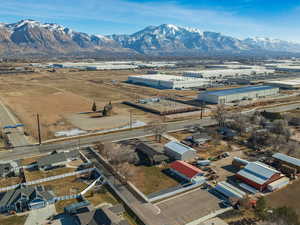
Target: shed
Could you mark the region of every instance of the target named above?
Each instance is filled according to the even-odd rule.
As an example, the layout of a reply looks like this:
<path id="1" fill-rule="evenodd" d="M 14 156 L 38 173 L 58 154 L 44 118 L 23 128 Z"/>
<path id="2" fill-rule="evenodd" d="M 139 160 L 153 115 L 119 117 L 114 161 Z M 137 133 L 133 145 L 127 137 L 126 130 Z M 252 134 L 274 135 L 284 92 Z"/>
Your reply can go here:
<path id="1" fill-rule="evenodd" d="M 240 179 L 249 185 L 261 191 L 265 190 L 267 187 L 267 185 L 277 180 L 281 177 L 281 173 L 265 164 L 260 162 L 249 162 L 245 167 L 236 174 L 237 178 Z"/>
<path id="2" fill-rule="evenodd" d="M 295 158 L 281 153 L 274 153 L 272 157 L 281 164 L 285 164 L 298 170 L 296 171 L 299 172 L 300 172 L 300 159 Z"/>
<path id="3" fill-rule="evenodd" d="M 290 182 L 289 178 L 285 177 L 284 177 L 280 178 L 280 179 L 273 182 L 269 184 L 268 185 L 267 187 L 269 191 L 274 191 L 283 187 L 289 184 L 289 180 Z"/>
<path id="4" fill-rule="evenodd" d="M 196 167 L 190 164 L 183 161 L 178 160 L 170 164 L 170 167 L 172 171 L 182 178 L 191 182 L 196 182 L 200 180 L 202 180 L 204 173 L 203 171 Z"/>
<path id="5" fill-rule="evenodd" d="M 237 198 L 241 199 L 245 197 L 243 196 L 246 196 L 246 193 L 243 191 L 225 181 L 221 181 L 223 182 L 220 182 L 216 185 L 215 190 L 216 190 L 228 198 Z"/>
<path id="6" fill-rule="evenodd" d="M 163 145 L 149 141 L 143 141 L 136 146 L 136 150 L 138 154 L 139 158 L 141 162 L 151 166 L 152 165 L 156 165 L 168 160 L 169 159 L 164 153 L 164 149 Z"/>
<path id="7" fill-rule="evenodd" d="M 166 154 L 173 159 L 178 160 L 188 161 L 193 160 L 196 156 L 196 150 L 188 146 L 183 144 L 176 141 L 170 141 L 164 146 Z"/>

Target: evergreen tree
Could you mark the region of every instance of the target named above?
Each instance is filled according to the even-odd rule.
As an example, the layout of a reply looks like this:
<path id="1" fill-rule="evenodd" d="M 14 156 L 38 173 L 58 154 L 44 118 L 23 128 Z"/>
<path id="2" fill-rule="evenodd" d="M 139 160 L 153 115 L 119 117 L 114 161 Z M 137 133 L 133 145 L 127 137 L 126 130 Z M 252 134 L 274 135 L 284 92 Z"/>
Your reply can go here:
<path id="1" fill-rule="evenodd" d="M 94 100 L 92 107 L 92 111 L 95 112 L 97 111 L 97 107 L 95 102 Z"/>

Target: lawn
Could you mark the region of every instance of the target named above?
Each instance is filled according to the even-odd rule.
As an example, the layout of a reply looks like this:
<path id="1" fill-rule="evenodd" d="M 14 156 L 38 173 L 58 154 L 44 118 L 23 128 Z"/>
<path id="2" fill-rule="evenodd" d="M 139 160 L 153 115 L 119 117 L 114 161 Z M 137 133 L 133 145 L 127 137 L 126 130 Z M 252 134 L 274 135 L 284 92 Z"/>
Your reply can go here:
<path id="1" fill-rule="evenodd" d="M 28 215 L 18 216 L 17 215 L 11 216 L 5 216 L 1 215 L 0 218 L 0 224 L 3 225 L 23 225 L 25 223 L 27 216 Z"/>
<path id="2" fill-rule="evenodd" d="M 131 177 L 130 180 L 136 187 L 146 195 L 163 190 L 168 188 L 173 187 L 178 185 L 178 182 L 173 179 L 162 172 L 163 168 L 164 169 L 168 167 L 160 166 L 133 166 L 132 164 L 132 169 L 134 172 L 134 176 Z"/>
<path id="3" fill-rule="evenodd" d="M 294 209 L 300 217 L 300 199 L 299 195 L 300 191 L 300 180 L 296 180 L 298 181 L 294 181 L 294 183 L 289 185 L 286 187 L 271 194 L 266 197 L 268 205 L 273 208 L 286 206 Z"/>
<path id="4" fill-rule="evenodd" d="M 118 202 L 110 192 L 104 187 L 101 188 L 103 189 L 98 192 L 92 191 L 87 192 L 84 197 L 88 200 L 95 206 L 96 206 L 103 203 L 109 203 L 113 205 L 117 204 Z"/>
<path id="5" fill-rule="evenodd" d="M 75 168 L 69 168 L 65 167 L 63 168 L 59 168 L 46 171 L 41 171 L 36 169 L 36 170 L 31 171 L 27 169 L 25 170 L 24 171 L 27 183 L 29 181 L 31 181 L 36 180 L 48 177 L 59 175 L 67 173 L 74 172 L 75 170 Z"/>
<path id="6" fill-rule="evenodd" d="M 57 196 L 62 196 L 74 194 L 77 194 L 84 190 L 88 185 L 83 182 L 79 181 L 76 178 L 78 177 L 74 176 L 69 176 L 71 177 L 66 177 L 64 178 L 46 182 L 39 184 L 45 186 L 52 190 L 56 195 Z"/>

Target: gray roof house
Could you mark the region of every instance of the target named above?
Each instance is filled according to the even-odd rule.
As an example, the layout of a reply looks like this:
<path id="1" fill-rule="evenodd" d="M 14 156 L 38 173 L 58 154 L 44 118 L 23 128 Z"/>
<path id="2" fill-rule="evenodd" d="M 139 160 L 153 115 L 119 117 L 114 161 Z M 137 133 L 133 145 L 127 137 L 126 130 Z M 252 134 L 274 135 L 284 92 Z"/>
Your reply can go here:
<path id="1" fill-rule="evenodd" d="M 188 161 L 193 160 L 196 156 L 196 150 L 188 146 L 176 141 L 171 141 L 164 145 L 165 151 L 165 153 L 171 158 L 175 160 L 179 160 Z"/>
<path id="2" fill-rule="evenodd" d="M 120 216 L 119 216 L 112 211 L 108 206 L 104 206 L 98 209 L 82 213 L 80 213 L 75 215 L 75 221 L 74 221 L 76 225 L 128 225 L 130 224 L 126 221 Z"/>
<path id="3" fill-rule="evenodd" d="M 42 157 L 38 160 L 37 161 L 37 165 L 40 170 L 48 170 L 54 167 L 59 166 L 63 166 L 68 162 L 75 159 L 78 159 L 80 156 L 79 152 L 76 150 L 72 150 L 74 151 L 67 152 L 53 153 L 46 156 Z"/>
<path id="4" fill-rule="evenodd" d="M 49 204 L 50 204 L 54 202 L 54 194 L 50 192 L 45 190 L 43 186 L 38 186 L 34 187 L 30 186 L 21 186 L 13 190 L 8 191 L 4 193 L 0 196 L 0 211 L 3 212 L 13 211 L 18 212 L 23 212 L 27 210 L 42 208 Z"/>
<path id="5" fill-rule="evenodd" d="M 1 161 L 0 164 L 0 177 L 4 178 L 11 175 L 14 176 L 18 176 L 20 171 L 19 162 L 15 161 Z"/>
<path id="6" fill-rule="evenodd" d="M 143 141 L 136 146 L 136 151 L 138 154 L 139 158 L 141 162 L 151 166 L 152 165 L 156 165 L 168 160 L 169 159 L 164 153 L 164 149 L 163 145 L 149 141 Z"/>

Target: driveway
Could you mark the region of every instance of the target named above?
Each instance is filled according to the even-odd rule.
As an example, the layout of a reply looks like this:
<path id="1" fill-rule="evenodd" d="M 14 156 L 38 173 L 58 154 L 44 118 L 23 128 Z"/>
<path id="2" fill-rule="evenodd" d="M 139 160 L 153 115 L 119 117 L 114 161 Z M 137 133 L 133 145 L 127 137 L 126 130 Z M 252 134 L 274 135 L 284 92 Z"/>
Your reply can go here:
<path id="1" fill-rule="evenodd" d="M 47 218 L 49 218 L 51 216 L 56 214 L 56 211 L 55 206 L 53 203 L 52 205 L 48 205 L 47 207 L 40 209 L 33 210 L 29 212 L 29 216 L 28 216 L 26 221 L 24 225 L 43 225 L 47 223 Z"/>

